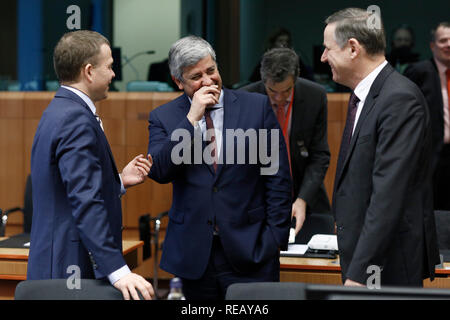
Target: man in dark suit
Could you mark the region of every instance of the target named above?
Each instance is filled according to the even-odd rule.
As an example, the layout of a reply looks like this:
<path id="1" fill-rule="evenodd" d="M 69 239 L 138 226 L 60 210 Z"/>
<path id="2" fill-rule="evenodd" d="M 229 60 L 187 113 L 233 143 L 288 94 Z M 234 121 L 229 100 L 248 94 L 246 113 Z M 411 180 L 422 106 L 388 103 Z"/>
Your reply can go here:
<path id="1" fill-rule="evenodd" d="M 344 285 L 378 285 L 422 286 L 424 277 L 434 278 L 434 267 L 439 261 L 431 191 L 431 133 L 430 118 L 425 99 L 417 86 L 392 68 L 385 59 L 385 38 L 380 16 L 372 16 L 366 10 L 350 8 L 339 11 L 327 18 L 324 33 L 324 50 L 321 60 L 330 64 L 332 70 L 333 80 L 352 89 L 346 123 L 340 149 L 335 181 L 332 209 L 336 220 L 338 244 Z M 379 23 L 371 24 L 375 18 Z"/>
<path id="2" fill-rule="evenodd" d="M 33 193 L 33 217 L 30 253 L 28 263 L 27 279 L 80 278 L 108 278 L 111 284 L 121 291 L 125 299 L 139 299 L 136 290 L 139 290 L 145 299 L 150 299 L 154 293 L 151 284 L 139 275 L 132 273 L 126 264 L 122 252 L 122 226 L 121 197 L 126 188 L 143 182 L 151 167 L 151 161 L 140 155 L 134 158 L 119 174 L 95 107 L 94 103 L 106 98 L 109 85 L 113 78 L 111 49 L 108 40 L 96 32 L 84 30 L 66 33 L 59 41 L 54 50 L 54 67 L 61 84 L 60 88 L 42 116 L 33 141 L 31 160 L 31 170 Z"/>
<path id="3" fill-rule="evenodd" d="M 154 164 L 149 176 L 158 183 L 173 183 L 173 199 L 160 267 L 182 279 L 184 293 L 187 299 L 224 299 L 227 287 L 235 282 L 269 281 L 279 281 L 279 248 L 286 247 L 290 226 L 291 184 L 285 143 L 267 97 L 252 93 L 228 90 L 222 87 L 222 81 L 217 67 L 215 53 L 209 43 L 199 37 L 189 36 L 174 42 L 169 52 L 169 64 L 174 81 L 185 94 L 174 100 L 153 110 L 149 116 L 149 152 L 153 158 Z M 263 156 L 271 154 L 270 159 Z"/>
<path id="4" fill-rule="evenodd" d="M 433 178 L 434 210 L 450 210 L 450 198 L 448 194 L 450 187 L 450 119 L 449 104 L 450 62 L 450 22 L 441 22 L 436 28 L 432 30 L 430 47 L 434 56 L 429 60 L 422 61 L 411 65 L 406 70 L 404 74 L 419 86 L 426 99 L 430 112 L 433 135 L 433 162 L 434 174 Z"/>
<path id="5" fill-rule="evenodd" d="M 273 110 L 277 117 L 287 144 L 293 182 L 293 194 L 292 217 L 296 217 L 296 234 L 300 231 L 307 213 L 330 213 L 330 205 L 323 182 L 329 164 L 330 154 L 327 139 L 327 99 L 325 90 L 319 85 L 305 79 L 299 78 L 299 62 L 298 57 L 294 50 L 287 48 L 274 48 L 264 54 L 261 66 L 261 81 L 245 86 L 242 90 L 264 94 L 269 97 Z"/>

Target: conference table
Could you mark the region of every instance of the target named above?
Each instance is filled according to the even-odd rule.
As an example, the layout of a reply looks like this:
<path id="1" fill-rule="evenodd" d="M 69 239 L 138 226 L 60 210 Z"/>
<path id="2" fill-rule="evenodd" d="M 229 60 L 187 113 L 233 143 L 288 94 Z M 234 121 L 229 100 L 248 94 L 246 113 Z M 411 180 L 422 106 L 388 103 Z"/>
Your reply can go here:
<path id="1" fill-rule="evenodd" d="M 334 259 L 315 258 L 293 257 L 280 257 L 280 282 L 298 282 L 322 284 L 342 285 L 341 272 L 339 261 L 339 255 Z M 436 276 L 433 282 L 426 278 L 423 283 L 425 288 L 450 288 L 450 262 L 444 262 L 442 268 L 436 268 Z"/>
<path id="2" fill-rule="evenodd" d="M 27 264 L 29 249 L 25 248 L 0 248 L 0 299 L 4 300 L 7 299 L 13 299 L 16 286 L 21 281 L 26 280 L 27 268 Z M 123 240 L 123 254 L 127 265 L 130 267 L 131 271 L 143 263 L 143 241 L 131 240 Z M 0 240 L 8 239 L 4 237 L 0 237 Z"/>

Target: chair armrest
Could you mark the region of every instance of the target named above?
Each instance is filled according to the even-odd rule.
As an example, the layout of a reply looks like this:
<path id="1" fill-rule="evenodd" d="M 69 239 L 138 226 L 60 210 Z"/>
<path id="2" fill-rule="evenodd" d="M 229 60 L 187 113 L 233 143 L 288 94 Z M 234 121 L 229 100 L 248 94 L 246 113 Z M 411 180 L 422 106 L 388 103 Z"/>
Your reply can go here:
<path id="1" fill-rule="evenodd" d="M 13 207 L 15 208 L 11 208 L 7 210 L 3 211 L 3 214 L 7 216 L 11 213 L 13 213 L 19 211 L 23 212 L 23 208 L 19 207 Z"/>

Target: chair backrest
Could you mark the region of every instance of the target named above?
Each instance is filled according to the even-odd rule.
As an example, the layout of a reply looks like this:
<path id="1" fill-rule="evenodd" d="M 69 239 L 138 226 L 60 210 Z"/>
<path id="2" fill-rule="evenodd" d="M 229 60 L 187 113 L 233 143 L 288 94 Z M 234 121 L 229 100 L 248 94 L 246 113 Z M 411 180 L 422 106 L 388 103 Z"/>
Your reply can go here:
<path id="1" fill-rule="evenodd" d="M 106 281 L 89 279 L 81 279 L 79 289 L 77 288 L 70 289 L 68 285 L 68 279 L 50 279 L 48 280 L 28 280 L 20 282 L 17 286 L 15 292 L 15 300 L 123 300 L 122 293 Z"/>
<path id="2" fill-rule="evenodd" d="M 443 249 L 447 250 L 450 249 L 450 211 L 444 211 L 436 210 L 438 211 L 434 211 L 436 226 L 436 230 L 438 241 L 438 245 L 439 249 Z"/>
<path id="3" fill-rule="evenodd" d="M 164 82 L 156 81 L 131 81 L 127 83 L 127 91 L 132 92 L 153 92 L 157 91 L 164 92 L 171 92 L 175 90 L 168 84 Z"/>
<path id="4" fill-rule="evenodd" d="M 312 214 L 307 215 L 304 223 L 302 228 L 296 236 L 295 243 L 302 244 L 307 244 L 313 235 L 318 234 L 334 234 L 334 219 L 332 215 L 324 213 L 322 214 L 314 213 L 310 213 Z"/>
<path id="5" fill-rule="evenodd" d="M 227 290 L 225 299 L 228 300 L 305 300 L 305 283 L 289 282 L 253 282 L 251 283 L 236 283 L 229 286 Z"/>

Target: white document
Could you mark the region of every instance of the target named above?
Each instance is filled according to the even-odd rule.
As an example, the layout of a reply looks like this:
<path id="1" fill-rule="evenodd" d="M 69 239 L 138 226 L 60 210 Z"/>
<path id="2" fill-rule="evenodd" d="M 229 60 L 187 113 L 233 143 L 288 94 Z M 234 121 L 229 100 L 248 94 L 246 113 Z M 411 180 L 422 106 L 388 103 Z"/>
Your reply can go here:
<path id="1" fill-rule="evenodd" d="M 338 250 L 337 237 L 336 235 L 320 234 L 315 234 L 308 243 L 308 247 L 312 249 L 319 250 L 333 250 L 337 251 Z"/>
<path id="2" fill-rule="evenodd" d="M 288 246 L 288 250 L 286 251 L 281 251 L 280 254 L 284 256 L 285 256 L 294 255 L 292 256 L 303 255 L 307 251 L 308 247 L 308 245 L 302 244 L 289 244 Z"/>

